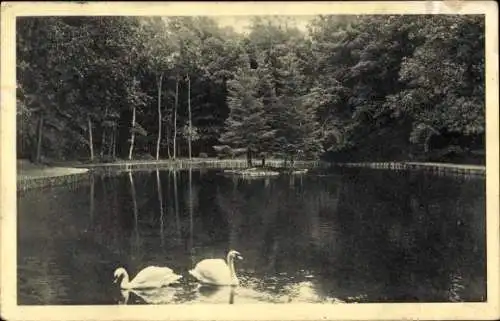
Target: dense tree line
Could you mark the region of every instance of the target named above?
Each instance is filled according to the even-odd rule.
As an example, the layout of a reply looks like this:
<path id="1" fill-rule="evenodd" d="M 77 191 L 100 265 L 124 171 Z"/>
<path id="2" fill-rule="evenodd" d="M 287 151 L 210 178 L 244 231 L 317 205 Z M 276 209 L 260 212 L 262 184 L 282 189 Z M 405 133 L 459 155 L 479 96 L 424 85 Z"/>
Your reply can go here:
<path id="1" fill-rule="evenodd" d="M 363 16 L 319 16 L 312 19 L 306 31 L 298 30 L 291 19 L 273 17 L 253 19 L 248 32 L 240 33 L 219 26 L 216 21 L 206 17 L 67 17 L 19 18 L 17 22 L 18 156 L 36 161 L 43 159 L 88 159 L 95 161 L 118 159 L 196 157 L 202 154 L 213 156 L 223 153 L 230 155 L 246 154 L 250 158 L 282 157 L 289 159 L 326 157 L 333 160 L 430 159 L 444 156 L 436 152 L 484 150 L 485 111 L 484 82 L 484 17 L 468 15 Z"/>

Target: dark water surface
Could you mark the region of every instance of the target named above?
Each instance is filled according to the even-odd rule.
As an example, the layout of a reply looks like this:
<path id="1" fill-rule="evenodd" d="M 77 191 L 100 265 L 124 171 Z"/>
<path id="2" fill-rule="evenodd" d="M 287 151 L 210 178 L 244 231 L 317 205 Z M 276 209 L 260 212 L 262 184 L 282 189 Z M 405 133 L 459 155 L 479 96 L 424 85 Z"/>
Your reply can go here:
<path id="1" fill-rule="evenodd" d="M 485 222 L 485 179 L 468 179 L 431 176 L 419 173 L 351 169 L 347 171 L 245 180 L 221 176 L 214 170 L 158 171 L 97 175 L 88 183 L 77 186 L 28 191 L 18 197 L 18 305 L 93 304 L 195 303 L 200 302 L 233 303 L 409 302 L 485 301 L 486 297 Z M 236 270 L 242 285 L 232 293 L 230 288 L 201 288 L 186 272 L 204 258 L 224 258 L 228 249 L 237 249 L 245 259 L 236 263 Z M 114 269 L 123 265 L 132 276 L 147 265 L 166 265 L 184 276 L 180 284 L 155 291 L 121 293 L 112 282 Z"/>

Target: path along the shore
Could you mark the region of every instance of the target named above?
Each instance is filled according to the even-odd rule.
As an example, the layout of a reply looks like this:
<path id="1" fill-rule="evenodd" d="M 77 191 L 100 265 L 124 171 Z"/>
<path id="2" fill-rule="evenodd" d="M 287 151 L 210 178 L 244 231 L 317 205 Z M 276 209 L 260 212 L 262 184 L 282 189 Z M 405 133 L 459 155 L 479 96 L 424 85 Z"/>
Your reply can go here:
<path id="1" fill-rule="evenodd" d="M 49 177 L 55 177 L 68 175 L 81 174 L 90 171 L 86 168 L 61 167 L 43 167 L 45 168 L 18 169 L 17 176 L 17 180 L 30 179 L 35 179 Z"/>
<path id="2" fill-rule="evenodd" d="M 89 172 L 89 168 L 63 167 L 56 167 L 35 165 L 28 162 L 20 161 L 17 165 L 17 190 L 22 191 L 33 188 L 64 184 L 74 182 L 80 179 L 80 176 Z"/>

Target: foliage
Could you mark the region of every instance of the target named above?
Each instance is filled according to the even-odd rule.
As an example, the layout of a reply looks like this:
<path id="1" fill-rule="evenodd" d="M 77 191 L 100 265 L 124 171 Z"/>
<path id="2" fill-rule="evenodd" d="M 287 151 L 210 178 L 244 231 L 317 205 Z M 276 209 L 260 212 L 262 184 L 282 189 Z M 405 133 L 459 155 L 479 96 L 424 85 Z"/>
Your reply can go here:
<path id="1" fill-rule="evenodd" d="M 285 17 L 260 17 L 253 19 L 248 34 L 239 34 L 228 28 L 220 28 L 215 20 L 205 17 L 26 17 L 17 20 L 17 125 L 18 157 L 34 157 L 40 146 L 45 157 L 75 159 L 89 156 L 90 144 L 105 157 L 124 157 L 128 152 L 130 133 L 137 134 L 136 148 L 140 153 L 154 154 L 160 124 L 164 127 L 161 148 L 162 157 L 171 156 L 175 127 L 178 152 L 185 157 L 187 140 L 191 136 L 194 154 L 215 155 L 221 151 L 211 147 L 226 144 L 230 150 L 248 149 L 266 156 L 317 158 L 325 153 L 335 158 L 358 159 L 405 159 L 417 156 L 428 157 L 436 146 L 446 148 L 456 144 L 463 146 L 459 150 L 484 149 L 485 116 L 484 67 L 484 17 L 471 15 L 385 15 L 359 16 L 319 16 L 312 19 L 306 32 L 295 28 L 292 20 Z M 192 132 L 188 131 L 188 98 L 191 102 Z M 131 129 L 132 109 L 136 109 L 136 125 Z M 158 96 L 162 102 L 158 111 Z M 173 109 L 177 97 L 178 109 Z"/>
<path id="2" fill-rule="evenodd" d="M 419 26 L 424 34 L 424 43 L 415 50 L 414 54 L 403 61 L 400 74 L 401 80 L 406 83 L 406 88 L 392 96 L 388 97 L 386 105 L 396 116 L 406 115 L 412 118 L 413 124 L 412 132 L 410 137 L 412 142 L 417 143 L 424 141 L 433 135 L 440 135 L 446 132 L 453 132 L 465 135 L 484 135 L 485 114 L 484 43 L 484 20 L 480 17 L 468 17 L 462 18 L 451 16 L 435 16 Z"/>
<path id="3" fill-rule="evenodd" d="M 239 69 L 235 74 L 234 79 L 228 82 L 228 103 L 230 110 L 230 114 L 226 121 L 226 130 L 220 140 L 234 148 L 246 148 L 253 151 L 260 151 L 266 149 L 266 144 L 269 140 L 269 129 L 266 123 L 262 98 L 258 97 L 257 89 L 259 81 L 257 71 L 250 68 L 249 64 Z"/>

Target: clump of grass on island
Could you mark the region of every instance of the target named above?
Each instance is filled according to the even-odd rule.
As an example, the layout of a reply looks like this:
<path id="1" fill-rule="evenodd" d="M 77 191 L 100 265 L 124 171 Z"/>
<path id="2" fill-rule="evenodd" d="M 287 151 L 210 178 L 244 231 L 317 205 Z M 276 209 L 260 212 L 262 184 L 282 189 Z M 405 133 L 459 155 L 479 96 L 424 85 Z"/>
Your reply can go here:
<path id="1" fill-rule="evenodd" d="M 285 167 L 255 166 L 257 167 L 253 167 L 242 169 L 229 169 L 224 171 L 224 174 L 237 175 L 254 177 L 269 176 L 275 176 L 285 174 L 303 174 L 309 171 L 306 169 L 300 169 Z"/>

